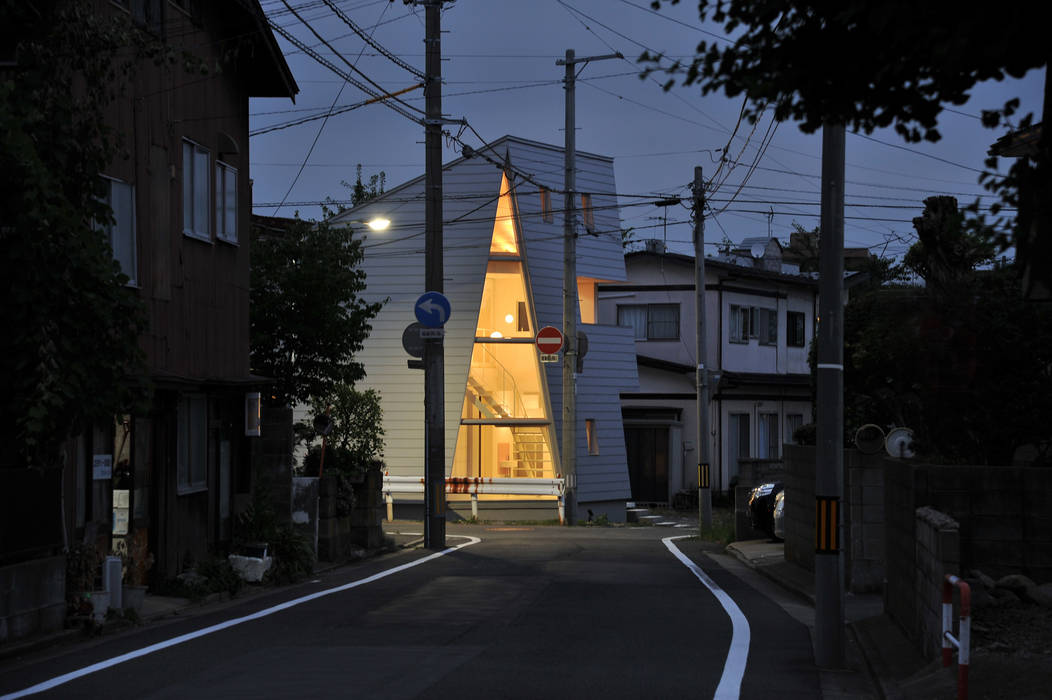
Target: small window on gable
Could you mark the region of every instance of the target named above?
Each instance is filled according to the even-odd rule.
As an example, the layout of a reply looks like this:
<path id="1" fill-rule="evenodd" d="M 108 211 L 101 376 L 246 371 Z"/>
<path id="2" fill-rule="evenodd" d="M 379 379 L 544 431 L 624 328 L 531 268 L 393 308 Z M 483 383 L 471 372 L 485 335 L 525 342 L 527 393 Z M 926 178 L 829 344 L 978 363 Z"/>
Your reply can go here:
<path id="1" fill-rule="evenodd" d="M 551 194 L 549 189 L 544 187 L 540 187 L 541 210 L 543 222 L 552 223 L 554 220 L 551 202 Z"/>
<path id="2" fill-rule="evenodd" d="M 595 233 L 596 229 L 595 224 L 593 207 L 591 194 L 581 193 L 581 206 L 583 219 L 585 228 L 588 233 Z"/>
<path id="3" fill-rule="evenodd" d="M 228 164 L 217 160 L 215 171 L 215 198 L 216 202 L 215 221 L 217 238 L 232 243 L 238 243 L 237 218 L 237 170 Z"/>
<path id="4" fill-rule="evenodd" d="M 184 139 L 182 168 L 183 176 L 183 233 L 207 241 L 211 241 L 210 212 L 210 152 L 204 147 Z"/>
<path id="5" fill-rule="evenodd" d="M 588 451 L 588 455 L 599 455 L 599 446 L 596 419 L 587 418 L 585 422 Z"/>

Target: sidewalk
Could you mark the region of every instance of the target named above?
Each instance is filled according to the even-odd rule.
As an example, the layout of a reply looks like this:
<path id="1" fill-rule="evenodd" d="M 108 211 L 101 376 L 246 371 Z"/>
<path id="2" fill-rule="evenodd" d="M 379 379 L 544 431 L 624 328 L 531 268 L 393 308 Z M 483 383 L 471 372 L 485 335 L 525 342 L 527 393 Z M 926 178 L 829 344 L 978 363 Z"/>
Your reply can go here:
<path id="1" fill-rule="evenodd" d="M 926 700 L 956 697 L 956 680 L 952 669 L 943 669 L 938 661 L 928 662 L 899 628 L 884 613 L 882 596 L 878 594 L 854 594 L 849 592 L 844 595 L 845 623 L 845 670 L 822 670 L 823 693 L 826 700 L 834 698 L 882 698 L 886 700 Z M 808 602 L 811 608 L 809 626 L 813 635 L 814 615 L 814 578 L 812 573 L 784 559 L 784 544 L 763 539 L 730 543 L 725 550 L 752 569 Z"/>

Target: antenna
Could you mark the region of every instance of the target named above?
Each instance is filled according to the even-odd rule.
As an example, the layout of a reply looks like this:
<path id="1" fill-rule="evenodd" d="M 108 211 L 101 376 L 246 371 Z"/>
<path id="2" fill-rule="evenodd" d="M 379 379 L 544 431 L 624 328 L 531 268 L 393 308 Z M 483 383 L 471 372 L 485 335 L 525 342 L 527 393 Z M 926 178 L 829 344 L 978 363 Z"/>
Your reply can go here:
<path id="1" fill-rule="evenodd" d="M 856 431 L 854 438 L 854 443 L 857 449 L 864 454 L 870 455 L 877 454 L 885 445 L 885 433 L 877 424 L 865 424 Z"/>
<path id="2" fill-rule="evenodd" d="M 911 458 L 915 455 L 913 448 L 913 431 L 906 427 L 894 427 L 888 433 L 885 442 L 885 449 L 888 455 L 894 458 L 906 459 Z"/>

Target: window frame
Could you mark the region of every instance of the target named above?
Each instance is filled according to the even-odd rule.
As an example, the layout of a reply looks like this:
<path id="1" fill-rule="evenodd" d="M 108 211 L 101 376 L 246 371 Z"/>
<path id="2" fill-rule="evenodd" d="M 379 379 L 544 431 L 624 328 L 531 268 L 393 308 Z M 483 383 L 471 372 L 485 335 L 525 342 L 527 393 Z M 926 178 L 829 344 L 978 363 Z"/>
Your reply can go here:
<path id="1" fill-rule="evenodd" d="M 806 314 L 803 312 L 787 310 L 786 319 L 786 334 L 788 347 L 806 347 L 807 342 L 806 337 Z M 793 322 L 798 318 L 798 326 Z"/>
<path id="2" fill-rule="evenodd" d="M 582 216 L 582 220 L 587 233 L 594 234 L 596 230 L 591 194 L 582 192 L 580 195 Z"/>
<path id="3" fill-rule="evenodd" d="M 212 189 L 214 181 L 211 153 L 210 149 L 188 138 L 182 138 L 182 204 L 183 214 L 182 231 L 184 235 L 205 242 L 212 243 L 212 234 L 213 200 Z M 197 156 L 203 156 L 206 160 L 203 172 L 205 176 L 204 202 L 201 206 L 196 197 L 196 188 L 200 174 L 197 170 Z M 203 231 L 198 228 L 198 216 L 203 213 Z M 192 221 L 188 224 L 187 219 L 188 205 Z M 188 148 L 191 155 L 189 166 L 187 162 Z"/>
<path id="4" fill-rule="evenodd" d="M 551 201 L 551 191 L 547 188 L 543 186 L 539 186 L 539 192 L 541 204 L 541 210 L 542 220 L 546 223 L 554 223 L 554 218 Z"/>
<path id="5" fill-rule="evenodd" d="M 596 419 L 592 418 L 585 418 L 586 442 L 589 456 L 598 456 L 600 453 Z"/>
<path id="6" fill-rule="evenodd" d="M 238 187 L 238 169 L 229 163 L 216 159 L 214 169 L 215 190 L 214 195 L 215 206 L 214 210 L 216 239 L 228 243 L 235 245 L 239 244 Z M 227 186 L 232 177 L 233 185 L 233 202 L 231 206 L 226 200 L 228 192 Z M 232 234 L 226 230 L 227 215 L 232 212 L 234 221 Z"/>
<path id="7" fill-rule="evenodd" d="M 134 184 L 108 175 L 100 175 L 106 183 L 107 190 L 104 201 L 110 207 L 114 220 L 114 224 L 105 224 L 100 226 L 101 230 L 105 232 L 115 259 L 120 265 L 122 272 L 130 278 L 126 286 L 139 287 L 138 268 L 137 224 L 136 199 L 136 188 Z M 130 204 L 130 228 L 129 234 L 131 272 L 126 270 L 114 243 L 114 237 L 121 226 L 121 218 L 113 205 L 113 192 L 115 184 L 127 187 Z"/>
<path id="8" fill-rule="evenodd" d="M 777 345 L 778 341 L 778 314 L 776 309 L 765 307 L 755 307 L 756 317 L 755 331 L 760 345 L 769 346 Z"/>
<path id="9" fill-rule="evenodd" d="M 635 331 L 634 339 L 638 341 L 648 341 L 665 342 L 681 340 L 681 311 L 679 303 L 671 302 L 665 303 L 620 304 L 616 306 L 617 315 L 616 319 L 618 327 L 631 328 Z M 673 334 L 660 336 L 651 333 L 655 323 L 652 319 L 651 311 L 656 308 L 667 308 L 675 311 L 675 328 Z M 638 330 L 635 325 L 626 325 L 622 323 L 622 311 L 628 309 L 643 309 L 645 313 L 643 328 L 643 336 L 640 336 Z"/>
<path id="10" fill-rule="evenodd" d="M 176 487 L 177 495 L 185 495 L 208 491 L 208 440 L 209 408 L 207 396 L 198 394 L 188 394 L 179 397 L 176 412 Z M 195 420 L 201 424 L 197 426 L 201 431 L 200 441 L 196 440 L 196 434 L 193 430 L 195 421 L 194 412 L 195 407 L 201 412 Z M 195 456 L 201 460 L 198 467 L 193 460 Z"/>

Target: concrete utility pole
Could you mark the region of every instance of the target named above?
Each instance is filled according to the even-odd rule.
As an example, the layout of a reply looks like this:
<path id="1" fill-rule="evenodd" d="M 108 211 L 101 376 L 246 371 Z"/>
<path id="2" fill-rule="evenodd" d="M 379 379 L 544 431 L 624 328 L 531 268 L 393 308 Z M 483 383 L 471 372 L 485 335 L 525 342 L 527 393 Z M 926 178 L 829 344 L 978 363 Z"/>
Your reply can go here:
<path id="1" fill-rule="evenodd" d="M 567 49 L 564 60 L 557 60 L 555 65 L 565 65 L 565 128 L 564 245 L 563 318 L 564 353 L 562 371 L 562 474 L 565 481 L 565 520 L 568 525 L 575 525 L 577 501 L 576 466 L 576 373 L 578 346 L 577 331 L 576 235 L 574 226 L 575 152 L 575 64 L 622 57 L 621 53 L 599 56 L 576 58 L 574 50 Z"/>
<path id="2" fill-rule="evenodd" d="M 425 291 L 443 292 L 442 168 L 441 46 L 440 35 L 442 0 L 426 0 L 425 6 Z M 444 398 L 444 347 L 442 338 L 424 340 L 425 387 L 425 462 L 424 467 L 425 497 L 424 545 L 430 549 L 443 549 L 445 545 L 445 425 Z"/>
<path id="3" fill-rule="evenodd" d="M 696 347 L 697 437 L 699 516 L 700 526 L 708 528 L 712 523 L 712 507 L 711 496 L 708 369 L 705 364 L 706 352 L 705 264 L 704 249 L 704 209 L 705 197 L 702 169 L 699 165 L 694 170 L 693 192 L 694 208 L 695 285 L 696 295 Z"/>
<path id="4" fill-rule="evenodd" d="M 844 641 L 843 558 L 841 554 L 841 504 L 843 488 L 843 268 L 845 153 L 845 126 L 826 123 L 823 128 L 819 302 L 817 373 L 816 523 L 815 594 L 816 609 L 815 630 L 816 665 L 825 668 L 842 668 L 844 664 Z"/>

